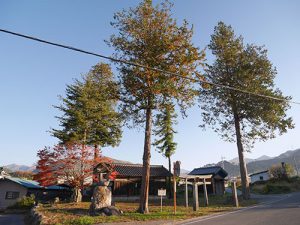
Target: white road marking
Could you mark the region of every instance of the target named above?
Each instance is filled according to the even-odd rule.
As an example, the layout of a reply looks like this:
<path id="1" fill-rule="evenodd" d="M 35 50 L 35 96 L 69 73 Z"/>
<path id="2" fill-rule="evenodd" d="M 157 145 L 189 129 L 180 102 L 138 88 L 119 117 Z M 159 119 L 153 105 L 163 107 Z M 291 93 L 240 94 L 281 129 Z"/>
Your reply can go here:
<path id="1" fill-rule="evenodd" d="M 213 219 L 220 217 L 222 217 L 228 215 L 233 214 L 245 211 L 255 208 L 267 205 L 284 200 L 290 197 L 292 195 L 288 195 L 285 197 L 281 198 L 281 199 L 268 202 L 264 202 L 260 204 L 253 206 L 247 207 L 242 209 L 238 209 L 238 210 L 226 213 L 213 216 L 210 216 L 210 217 L 197 220 L 191 221 L 186 223 L 182 223 L 181 225 L 185 225 L 192 224 L 199 222 L 200 222 Z"/>

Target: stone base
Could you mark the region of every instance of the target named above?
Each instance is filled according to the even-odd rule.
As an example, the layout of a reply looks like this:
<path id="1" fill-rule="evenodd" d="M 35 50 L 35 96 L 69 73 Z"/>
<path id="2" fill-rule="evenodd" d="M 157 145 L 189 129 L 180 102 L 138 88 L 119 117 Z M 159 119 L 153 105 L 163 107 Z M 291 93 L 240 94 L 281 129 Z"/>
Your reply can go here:
<path id="1" fill-rule="evenodd" d="M 122 214 L 123 214 L 123 212 L 117 208 L 113 206 L 108 206 L 110 207 L 105 207 L 98 209 L 90 210 L 90 215 L 93 216 L 110 216 L 114 215 L 118 216 Z"/>

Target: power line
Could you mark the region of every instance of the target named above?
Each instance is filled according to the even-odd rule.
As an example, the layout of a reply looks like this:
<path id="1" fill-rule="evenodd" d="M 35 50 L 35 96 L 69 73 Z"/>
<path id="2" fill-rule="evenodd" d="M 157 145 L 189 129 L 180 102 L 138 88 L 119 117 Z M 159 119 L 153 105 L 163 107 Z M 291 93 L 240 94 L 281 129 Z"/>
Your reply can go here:
<path id="1" fill-rule="evenodd" d="M 284 98 L 280 98 L 272 96 L 256 93 L 225 85 L 215 83 L 204 80 L 197 79 L 183 76 L 177 73 L 172 72 L 163 70 L 158 68 L 150 67 L 141 64 L 135 63 L 128 61 L 107 56 L 88 51 L 70 46 L 56 43 L 45 40 L 31 36 L 26 35 L 19 33 L 18 33 L 3 29 L 0 29 L 0 33 L 1 32 L 28 39 L 32 40 L 46 44 L 71 50 L 86 54 L 95 56 L 106 59 L 111 61 L 125 64 L 150 70 L 167 74 L 196 82 L 207 84 L 221 88 L 222 88 L 243 93 L 251 95 L 270 99 L 274 100 L 287 102 L 300 105 L 300 102 L 292 101 Z"/>

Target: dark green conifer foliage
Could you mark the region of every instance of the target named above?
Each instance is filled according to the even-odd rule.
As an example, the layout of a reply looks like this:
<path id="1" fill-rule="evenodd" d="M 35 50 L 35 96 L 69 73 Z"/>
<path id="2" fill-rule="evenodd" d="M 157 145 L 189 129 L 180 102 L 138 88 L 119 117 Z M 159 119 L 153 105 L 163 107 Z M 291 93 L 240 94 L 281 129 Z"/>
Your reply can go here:
<path id="1" fill-rule="evenodd" d="M 289 129 L 293 128 L 292 118 L 287 116 L 286 112 L 290 107 L 288 102 L 273 100 L 213 86 L 203 88 L 200 95 L 200 106 L 201 106 L 204 125 L 209 125 L 227 141 L 236 142 L 238 150 L 243 196 L 245 199 L 249 198 L 249 185 L 247 177 L 247 170 L 244 158 L 244 151 L 250 150 L 256 140 L 264 141 L 274 137 L 278 134 L 283 134 Z M 208 66 L 205 74 L 208 81 L 241 89 L 256 93 L 280 98 L 291 99 L 290 97 L 285 97 L 279 89 L 274 87 L 274 79 L 277 73 L 267 56 L 267 50 L 263 47 L 258 46 L 251 44 L 244 44 L 242 37 L 235 36 L 233 29 L 222 22 L 219 22 L 215 29 L 208 47 L 212 52 L 215 57 L 214 63 Z"/>
<path id="2" fill-rule="evenodd" d="M 118 86 L 114 80 L 112 72 L 109 65 L 102 63 L 93 66 L 89 73 L 83 76 L 83 81 L 75 80 L 75 84 L 67 85 L 66 92 L 66 97 L 61 97 L 62 103 L 60 106 L 55 106 L 64 114 L 57 117 L 60 122 L 61 130 L 56 129 L 52 129 L 52 135 L 58 138 L 63 144 L 71 142 L 94 146 L 96 151 L 98 147 L 115 146 L 120 142 L 121 134 L 121 116 L 116 110 L 117 103 L 119 96 L 119 91 Z"/>
<path id="3" fill-rule="evenodd" d="M 157 114 L 155 124 L 156 129 L 154 131 L 155 136 L 159 137 L 158 138 L 153 144 L 157 147 L 158 151 L 168 158 L 172 156 L 175 152 L 177 144 L 174 141 L 174 133 L 176 133 L 176 131 L 174 131 L 173 126 L 176 122 L 175 120 L 177 117 L 176 112 L 175 114 L 174 106 L 170 104 L 167 104 L 161 114 Z"/>
<path id="4" fill-rule="evenodd" d="M 177 143 L 174 142 L 174 135 L 176 132 L 173 128 L 173 126 L 176 122 L 177 115 L 175 112 L 174 105 L 170 103 L 165 103 L 164 109 L 163 110 L 161 114 L 157 114 L 155 124 L 154 124 L 156 129 L 154 131 L 155 136 L 158 137 L 153 144 L 158 150 L 162 155 L 168 159 L 168 164 L 169 172 L 172 173 L 171 165 L 171 156 L 175 153 L 176 149 Z M 169 177 L 169 197 L 171 197 L 172 196 L 171 192 L 172 188 L 171 177 Z"/>

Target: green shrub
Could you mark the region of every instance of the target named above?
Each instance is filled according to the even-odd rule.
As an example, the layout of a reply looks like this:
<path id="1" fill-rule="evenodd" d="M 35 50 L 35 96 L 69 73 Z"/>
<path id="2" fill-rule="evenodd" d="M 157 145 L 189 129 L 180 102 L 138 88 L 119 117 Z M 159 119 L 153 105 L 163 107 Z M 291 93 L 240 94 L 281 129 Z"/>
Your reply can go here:
<path id="1" fill-rule="evenodd" d="M 28 209 L 32 208 L 35 204 L 35 199 L 34 195 L 30 195 L 32 196 L 27 196 L 22 198 L 12 206 L 8 208 L 17 209 Z"/>
<path id="2" fill-rule="evenodd" d="M 277 165 L 273 165 L 270 169 L 270 173 L 273 178 L 273 179 L 277 180 L 288 179 L 288 177 L 291 177 L 294 173 L 294 168 L 291 164 L 285 163 L 283 166 L 279 164 Z"/>
<path id="3" fill-rule="evenodd" d="M 291 192 L 291 188 L 290 187 L 285 185 L 281 185 L 267 184 L 264 188 L 263 192 L 269 194 L 278 194 L 287 193 Z"/>
<path id="4" fill-rule="evenodd" d="M 258 180 L 260 181 L 256 181 L 253 185 L 252 183 L 251 186 L 256 185 L 263 185 L 269 182 L 264 180 Z"/>

